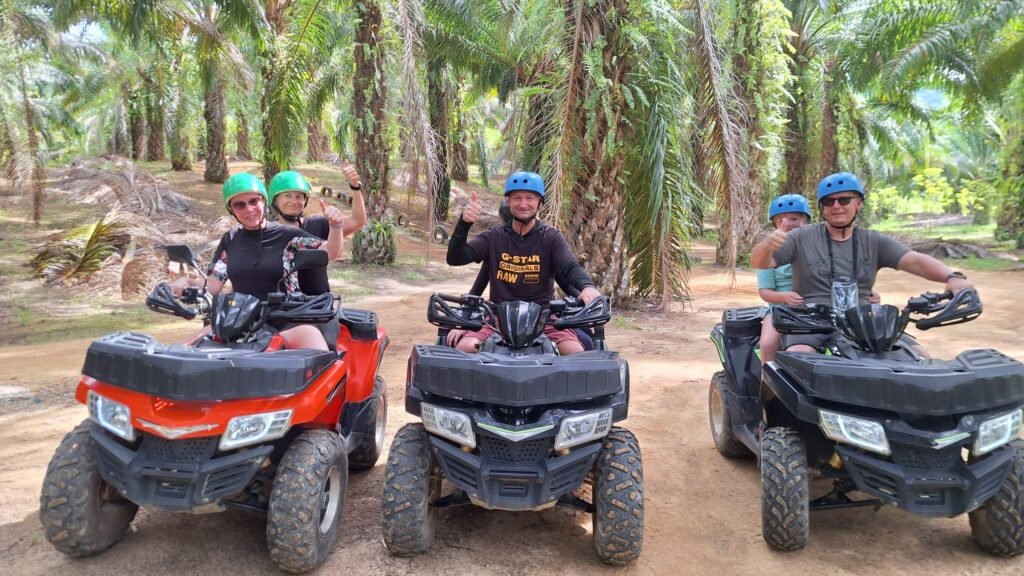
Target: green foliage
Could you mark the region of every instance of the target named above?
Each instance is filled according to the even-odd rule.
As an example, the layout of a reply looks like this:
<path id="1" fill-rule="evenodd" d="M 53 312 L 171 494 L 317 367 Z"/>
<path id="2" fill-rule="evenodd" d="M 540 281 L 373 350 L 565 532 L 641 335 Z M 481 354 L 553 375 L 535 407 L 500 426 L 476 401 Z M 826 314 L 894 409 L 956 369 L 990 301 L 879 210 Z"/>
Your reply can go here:
<path id="1" fill-rule="evenodd" d="M 389 220 L 381 221 L 370 219 L 366 226 L 356 233 L 353 239 L 353 261 L 358 264 L 376 264 L 389 265 L 394 263 L 397 255 L 397 245 L 395 237 L 395 224 Z"/>
<path id="2" fill-rule="evenodd" d="M 990 182 L 983 180 L 969 180 L 956 194 L 956 200 L 960 213 L 972 216 L 975 224 L 984 225 L 991 223 L 992 207 L 998 198 L 998 193 L 995 187 Z"/>
<path id="3" fill-rule="evenodd" d="M 50 284 L 62 285 L 86 279 L 100 268 L 106 259 L 127 243 L 128 237 L 123 231 L 123 227 L 116 217 L 108 214 L 96 222 L 82 225 L 71 230 L 57 240 L 47 243 L 31 262 L 35 275 Z"/>
<path id="4" fill-rule="evenodd" d="M 870 200 L 869 204 L 873 212 L 874 217 L 878 219 L 884 219 L 901 212 L 901 208 L 904 204 L 897 188 L 893 186 L 884 186 L 870 191 Z"/>
<path id="5" fill-rule="evenodd" d="M 912 178 L 913 192 L 921 201 L 924 211 L 936 213 L 943 213 L 955 203 L 954 189 L 943 174 L 941 168 L 926 168 Z"/>

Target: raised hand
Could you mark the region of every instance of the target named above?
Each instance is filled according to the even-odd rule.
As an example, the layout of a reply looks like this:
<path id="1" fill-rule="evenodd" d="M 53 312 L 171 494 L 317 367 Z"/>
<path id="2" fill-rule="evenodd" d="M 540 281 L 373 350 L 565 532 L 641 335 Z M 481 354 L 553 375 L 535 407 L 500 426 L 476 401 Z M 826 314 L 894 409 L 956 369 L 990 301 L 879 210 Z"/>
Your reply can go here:
<path id="1" fill-rule="evenodd" d="M 783 245 L 787 235 L 787 232 L 781 229 L 776 229 L 767 237 L 766 242 L 769 249 L 774 252 Z"/>
<path id="2" fill-rule="evenodd" d="M 461 218 L 464 222 L 472 224 L 479 218 L 481 211 L 481 207 L 478 201 L 478 195 L 476 191 L 472 192 L 470 201 L 463 211 Z"/>
<path id="3" fill-rule="evenodd" d="M 319 199 L 321 211 L 328 221 L 331 229 L 341 229 L 344 223 L 345 217 L 340 210 L 333 206 L 326 203 L 324 199 Z"/>
<path id="4" fill-rule="evenodd" d="M 796 292 L 791 291 L 783 293 L 784 301 L 783 303 L 788 306 L 802 306 L 804 303 L 804 298 Z"/>
<path id="5" fill-rule="evenodd" d="M 351 189 L 361 189 L 361 182 L 359 174 L 353 165 L 346 160 L 343 159 L 342 170 Z"/>

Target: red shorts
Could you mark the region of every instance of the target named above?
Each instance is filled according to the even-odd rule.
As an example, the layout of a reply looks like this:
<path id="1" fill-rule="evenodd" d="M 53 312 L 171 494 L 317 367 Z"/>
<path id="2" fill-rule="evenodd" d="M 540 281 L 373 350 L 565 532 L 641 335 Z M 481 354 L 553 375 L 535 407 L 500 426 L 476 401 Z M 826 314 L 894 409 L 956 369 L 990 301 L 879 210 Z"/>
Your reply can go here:
<path id="1" fill-rule="evenodd" d="M 550 324 L 546 324 L 544 330 L 543 334 L 550 339 L 552 343 L 556 345 L 564 341 L 580 342 L 575 330 L 571 329 L 556 329 Z M 488 326 L 484 326 L 480 331 L 471 331 L 464 334 L 461 338 L 476 338 L 482 342 L 495 333 L 494 329 Z"/>

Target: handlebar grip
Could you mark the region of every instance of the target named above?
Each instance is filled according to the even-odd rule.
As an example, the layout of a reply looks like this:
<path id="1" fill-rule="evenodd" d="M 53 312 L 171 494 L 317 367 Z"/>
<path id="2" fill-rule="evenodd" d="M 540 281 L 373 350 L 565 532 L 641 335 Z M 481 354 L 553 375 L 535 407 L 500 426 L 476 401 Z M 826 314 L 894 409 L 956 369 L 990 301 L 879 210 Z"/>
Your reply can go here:
<path id="1" fill-rule="evenodd" d="M 446 301 L 453 302 L 460 302 L 462 297 L 443 293 L 435 293 L 438 297 Z"/>

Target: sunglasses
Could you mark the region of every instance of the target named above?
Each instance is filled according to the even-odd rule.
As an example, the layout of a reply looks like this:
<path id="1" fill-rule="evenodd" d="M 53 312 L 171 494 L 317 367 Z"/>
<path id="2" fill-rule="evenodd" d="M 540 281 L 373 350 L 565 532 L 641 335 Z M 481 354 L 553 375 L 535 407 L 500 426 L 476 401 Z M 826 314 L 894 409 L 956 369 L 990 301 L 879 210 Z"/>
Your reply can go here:
<path id="1" fill-rule="evenodd" d="M 824 206 L 830 207 L 834 206 L 838 202 L 842 206 L 847 206 L 857 197 L 853 196 L 848 196 L 846 197 L 827 197 L 819 201 Z"/>
<path id="2" fill-rule="evenodd" d="M 233 209 L 238 211 L 243 210 L 247 207 L 258 207 L 263 200 L 261 197 L 254 197 L 247 201 L 235 201 L 230 203 L 230 205 Z"/>

